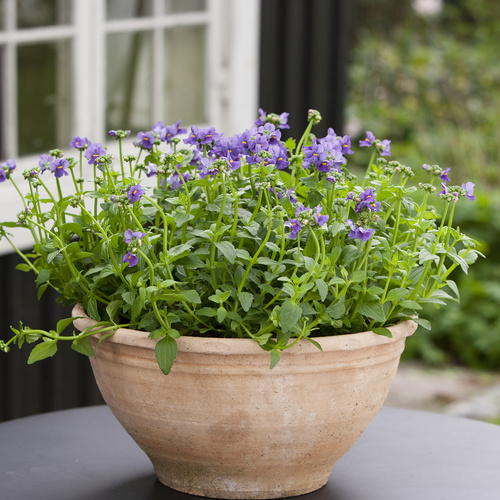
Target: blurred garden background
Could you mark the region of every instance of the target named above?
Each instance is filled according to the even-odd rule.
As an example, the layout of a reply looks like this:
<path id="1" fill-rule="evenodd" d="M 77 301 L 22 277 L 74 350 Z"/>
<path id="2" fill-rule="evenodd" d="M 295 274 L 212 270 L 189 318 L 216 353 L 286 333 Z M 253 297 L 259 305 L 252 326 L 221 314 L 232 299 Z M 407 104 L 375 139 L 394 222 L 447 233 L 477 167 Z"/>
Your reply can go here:
<path id="1" fill-rule="evenodd" d="M 423 175 L 422 164 L 429 163 L 450 169 L 451 184 L 461 184 L 470 180 L 476 184 L 476 201 L 461 203 L 455 219 L 458 226 L 480 242 L 480 250 L 486 256 L 471 267 L 467 277 L 458 271 L 454 277 L 461 291 L 461 301 L 440 309 L 430 308 L 432 331 L 420 329 L 418 334 L 408 339 L 403 359 L 417 359 L 433 365 L 455 364 L 482 370 L 500 370 L 500 180 L 500 58 L 497 51 L 500 46 L 500 3 L 486 0 L 406 0 L 401 2 L 357 0 L 353 15 L 347 98 L 345 106 L 345 132 L 364 138 L 365 130 L 371 130 L 380 139 L 391 139 L 392 157 Z"/>

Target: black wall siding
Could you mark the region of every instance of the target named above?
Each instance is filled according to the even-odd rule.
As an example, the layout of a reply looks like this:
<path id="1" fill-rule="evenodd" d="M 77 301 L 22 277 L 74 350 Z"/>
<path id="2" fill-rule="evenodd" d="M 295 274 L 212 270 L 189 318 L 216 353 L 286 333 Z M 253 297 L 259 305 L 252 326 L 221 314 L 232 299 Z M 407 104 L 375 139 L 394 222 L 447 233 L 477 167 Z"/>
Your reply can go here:
<path id="1" fill-rule="evenodd" d="M 338 135 L 342 132 L 350 32 L 351 2 L 347 0 L 263 0 L 261 10 L 261 42 L 260 105 L 265 111 L 279 113 L 286 111 L 290 113 L 289 122 L 291 126 L 291 132 L 295 137 L 305 128 L 307 111 L 311 108 L 316 109 L 322 114 L 323 121 L 314 128 L 314 133 L 319 136 L 326 135 L 328 127 L 333 127 Z"/>
<path id="2" fill-rule="evenodd" d="M 324 121 L 313 129 L 317 136 L 325 135 L 328 127 L 333 127 L 338 134 L 342 133 L 350 23 L 350 0 L 262 0 L 261 29 L 260 95 L 259 104 L 266 112 L 290 112 L 291 135 L 298 136 L 305 127 L 307 110 L 313 108 L 321 112 Z M 52 358 L 28 365 L 29 348 L 20 350 L 14 346 L 8 354 L 0 353 L 0 421 L 55 410 L 103 403 L 93 377 L 88 358 L 72 351 L 68 343 L 60 342 L 59 352 Z M 14 268 L 21 259 L 16 255 L 0 256 L 0 339 L 10 339 L 10 325 L 16 327 L 20 321 L 34 328 L 53 329 L 59 319 L 71 316 L 71 308 L 63 307 L 55 301 L 57 295 L 49 289 L 38 302 L 33 274 L 19 271 Z"/>
<path id="3" fill-rule="evenodd" d="M 103 402 L 94 380 L 88 359 L 72 350 L 67 343 L 60 341 L 56 356 L 30 365 L 26 363 L 30 350 L 28 345 L 19 350 L 16 346 L 11 346 L 11 351 L 6 354 L 0 351 L 0 421 L 49 411 L 95 404 Z M 54 328 L 59 319 L 71 316 L 71 307 L 64 307 L 56 302 L 57 294 L 50 289 L 38 302 L 34 274 L 19 271 L 14 268 L 22 260 L 16 255 L 0 256 L 0 338 L 7 340 L 11 335 L 10 326 L 18 327 L 20 321 L 26 326 L 50 330 Z"/>

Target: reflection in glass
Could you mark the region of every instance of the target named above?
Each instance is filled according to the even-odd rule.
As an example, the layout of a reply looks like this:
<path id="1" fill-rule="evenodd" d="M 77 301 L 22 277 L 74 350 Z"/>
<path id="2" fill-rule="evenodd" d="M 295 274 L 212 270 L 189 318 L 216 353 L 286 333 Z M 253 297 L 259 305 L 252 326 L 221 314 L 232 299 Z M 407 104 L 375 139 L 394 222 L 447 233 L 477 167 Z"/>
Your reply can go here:
<path id="1" fill-rule="evenodd" d="M 147 17 L 152 15 L 152 0 L 107 0 L 106 4 L 107 14 L 107 20 L 115 20 L 142 17 Z"/>
<path id="2" fill-rule="evenodd" d="M 19 45 L 17 52 L 17 60 L 18 82 L 17 86 L 18 102 L 18 131 L 19 155 L 35 154 L 47 151 L 57 145 L 64 147 L 69 143 L 72 123 L 71 89 L 72 85 L 70 71 L 70 44 L 66 41 L 61 42 L 27 45 Z"/>
<path id="3" fill-rule="evenodd" d="M 167 14 L 179 13 L 201 11 L 205 10 L 206 3 L 205 0 L 164 0 L 164 12 Z"/>
<path id="4" fill-rule="evenodd" d="M 140 130 L 149 130 L 152 125 L 152 78 L 153 74 L 152 63 L 152 39 L 151 34 L 138 32 L 136 33 L 114 34 L 107 36 L 106 111 L 106 131 L 114 129 L 129 129 L 136 132 Z"/>
<path id="5" fill-rule="evenodd" d="M 171 123 L 181 119 L 185 125 L 205 122 L 205 102 L 204 95 L 205 81 L 204 77 L 205 71 L 204 63 L 205 57 L 205 28 L 201 26 L 192 26 L 188 27 L 179 27 L 167 30 L 165 35 L 165 50 L 166 56 L 165 67 L 166 71 L 165 86 L 166 101 L 163 121 Z"/>
<path id="6" fill-rule="evenodd" d="M 46 26 L 66 24 L 70 23 L 71 13 L 71 2 L 68 0 L 17 0 L 17 24 L 18 28 L 26 28 Z"/>

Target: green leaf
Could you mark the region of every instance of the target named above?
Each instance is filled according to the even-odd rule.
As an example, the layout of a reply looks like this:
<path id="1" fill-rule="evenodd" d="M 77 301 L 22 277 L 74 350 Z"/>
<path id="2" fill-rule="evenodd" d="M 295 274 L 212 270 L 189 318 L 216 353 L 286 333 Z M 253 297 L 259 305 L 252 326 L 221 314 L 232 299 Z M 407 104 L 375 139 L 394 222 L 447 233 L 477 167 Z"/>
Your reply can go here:
<path id="1" fill-rule="evenodd" d="M 123 306 L 123 301 L 121 300 L 113 300 L 107 305 L 106 310 L 107 313 L 111 321 L 116 321 L 118 313 L 122 308 Z"/>
<path id="2" fill-rule="evenodd" d="M 237 295 L 241 305 L 244 311 L 247 312 L 250 310 L 253 300 L 253 294 L 252 294 L 248 292 L 238 292 Z"/>
<path id="3" fill-rule="evenodd" d="M 196 311 L 196 314 L 199 316 L 210 317 L 215 317 L 217 313 L 215 308 L 204 307 Z"/>
<path id="4" fill-rule="evenodd" d="M 341 319 L 345 312 L 345 301 L 343 297 L 341 300 L 334 304 L 331 304 L 325 311 L 325 313 L 329 315 L 332 319 Z"/>
<path id="5" fill-rule="evenodd" d="M 225 320 L 227 314 L 227 310 L 222 306 L 220 306 L 217 310 L 217 320 L 220 324 L 221 323 Z"/>
<path id="6" fill-rule="evenodd" d="M 162 372 L 166 375 L 170 372 L 176 358 L 178 350 L 177 342 L 173 338 L 169 336 L 165 336 L 158 341 L 155 347 L 155 352 L 157 361 L 160 368 Z"/>
<path id="7" fill-rule="evenodd" d="M 221 242 L 216 242 L 215 245 L 221 252 L 225 258 L 230 264 L 234 264 L 235 261 L 237 256 L 236 251 L 236 250 L 233 244 L 228 241 L 223 241 Z"/>
<path id="8" fill-rule="evenodd" d="M 195 304 L 199 304 L 201 303 L 201 299 L 197 291 L 193 289 L 189 290 L 184 290 L 182 291 L 182 295 L 184 295 L 187 301 L 188 301 Z"/>
<path id="9" fill-rule="evenodd" d="M 382 323 L 385 321 L 386 317 L 381 303 L 369 303 L 367 304 L 363 304 L 359 305 L 357 309 L 358 313 L 364 316 L 375 320 Z"/>
<path id="10" fill-rule="evenodd" d="M 70 317 L 72 318 L 67 318 L 59 320 L 56 327 L 56 331 L 59 336 L 69 325 L 73 323 L 74 317 Z"/>
<path id="11" fill-rule="evenodd" d="M 325 300 L 328 294 L 328 286 L 323 279 L 316 279 L 315 282 L 317 288 L 322 302 Z"/>
<path id="12" fill-rule="evenodd" d="M 86 336 L 82 338 L 77 338 L 73 341 L 71 345 L 72 349 L 79 353 L 90 357 L 94 356 L 94 353 L 91 341 L 90 336 Z"/>
<path id="13" fill-rule="evenodd" d="M 418 302 L 411 300 L 404 300 L 399 303 L 399 307 L 400 306 L 407 309 L 416 310 L 420 310 L 423 308 L 422 307 Z M 439 301 L 442 303 L 444 302 Z"/>
<path id="14" fill-rule="evenodd" d="M 412 320 L 416 322 L 419 325 L 423 327 L 428 330 L 431 330 L 431 324 L 429 321 L 422 318 L 412 318 Z"/>
<path id="15" fill-rule="evenodd" d="M 38 286 L 46 282 L 50 279 L 50 270 L 44 268 L 42 269 L 41 269 L 36 279 L 36 285 Z"/>
<path id="16" fill-rule="evenodd" d="M 271 349 L 270 352 L 270 369 L 273 369 L 280 360 L 280 358 L 281 354 L 279 350 L 275 349 Z"/>
<path id="17" fill-rule="evenodd" d="M 373 328 L 372 331 L 378 335 L 382 335 L 387 337 L 392 338 L 392 334 L 390 330 L 388 328 L 384 327 L 380 327 L 378 328 Z"/>
<path id="18" fill-rule="evenodd" d="M 395 288 L 391 290 L 388 292 L 386 299 L 387 300 L 391 302 L 396 302 L 402 299 L 407 296 L 409 292 L 407 289 L 403 288 Z"/>
<path id="19" fill-rule="evenodd" d="M 284 301 L 280 308 L 280 322 L 283 333 L 286 333 L 296 326 L 298 322 L 302 315 L 302 309 L 295 303 L 288 299 L 289 300 Z"/>
<path id="20" fill-rule="evenodd" d="M 57 351 L 57 340 L 50 340 L 39 343 L 35 346 L 31 352 L 27 362 L 29 364 L 33 364 L 33 363 L 53 356 Z"/>
<path id="21" fill-rule="evenodd" d="M 93 296 L 89 296 L 84 302 L 86 312 L 91 318 L 97 321 L 101 320 L 99 313 L 98 314 L 97 303 L 96 298 Z"/>

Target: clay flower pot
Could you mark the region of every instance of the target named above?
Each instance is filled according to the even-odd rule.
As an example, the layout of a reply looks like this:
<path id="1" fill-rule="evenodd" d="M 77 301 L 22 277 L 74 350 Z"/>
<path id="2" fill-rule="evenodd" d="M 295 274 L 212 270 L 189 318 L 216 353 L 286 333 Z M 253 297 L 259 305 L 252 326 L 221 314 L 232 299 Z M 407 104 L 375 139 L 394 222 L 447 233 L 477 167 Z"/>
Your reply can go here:
<path id="1" fill-rule="evenodd" d="M 171 488 L 187 493 L 210 497 L 239 499 L 288 497 L 308 493 L 326 484 L 334 464 L 350 449 L 380 409 L 390 389 L 406 339 L 417 328 L 415 322 L 407 321 L 390 328 L 392 339 L 369 332 L 315 339 L 322 345 L 323 353 L 308 341 L 301 341 L 292 348 L 283 352 L 279 363 L 271 370 L 269 353 L 264 351 L 251 339 L 227 339 L 184 336 L 178 339 L 178 356 L 169 375 L 163 375 L 156 362 L 153 341 L 143 332 L 121 329 L 97 346 L 99 335 L 92 337 L 95 353 L 91 363 L 100 391 L 111 410 L 126 430 L 149 457 L 160 481 Z M 82 330 L 94 322 L 85 317 L 74 321 L 76 328 Z M 80 305 L 73 310 L 73 316 L 85 316 Z"/>

